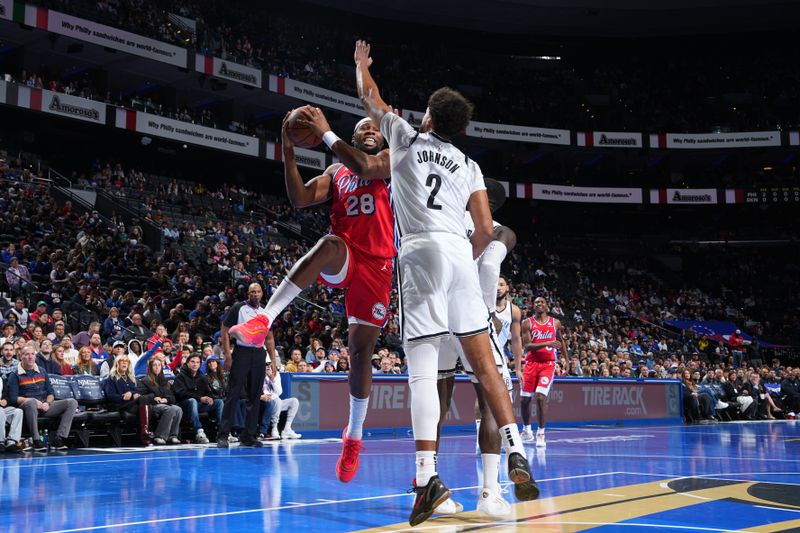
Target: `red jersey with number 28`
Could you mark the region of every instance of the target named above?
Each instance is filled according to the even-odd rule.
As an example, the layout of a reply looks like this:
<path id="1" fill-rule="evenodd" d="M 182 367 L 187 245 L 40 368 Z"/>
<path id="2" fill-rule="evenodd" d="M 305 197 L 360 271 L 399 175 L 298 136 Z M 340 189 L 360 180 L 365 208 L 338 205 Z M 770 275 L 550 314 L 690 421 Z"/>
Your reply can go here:
<path id="1" fill-rule="evenodd" d="M 540 323 L 532 316 L 527 319 L 530 323 L 531 337 L 531 343 L 534 344 L 557 340 L 557 333 L 555 323 L 555 319 L 551 317 L 543 324 Z M 552 347 L 543 347 L 536 350 L 528 351 L 526 355 L 526 362 L 548 362 L 556 360 L 557 350 Z"/>
<path id="2" fill-rule="evenodd" d="M 330 216 L 331 224 L 331 233 L 343 239 L 349 247 L 369 256 L 384 258 L 393 258 L 396 254 L 394 231 L 394 218 L 390 200 L 391 191 L 388 180 L 368 180 L 360 178 L 342 164 L 332 178 L 333 200 Z"/>

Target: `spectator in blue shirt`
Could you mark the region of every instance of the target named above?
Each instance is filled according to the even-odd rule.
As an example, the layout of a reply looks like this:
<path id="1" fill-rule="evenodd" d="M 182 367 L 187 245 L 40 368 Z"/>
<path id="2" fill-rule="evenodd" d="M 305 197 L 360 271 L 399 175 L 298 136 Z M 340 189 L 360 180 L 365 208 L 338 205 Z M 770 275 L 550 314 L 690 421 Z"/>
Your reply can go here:
<path id="1" fill-rule="evenodd" d="M 66 440 L 70 432 L 72 421 L 78 406 L 76 399 L 55 400 L 53 389 L 46 372 L 39 369 L 35 362 L 36 353 L 34 347 L 29 344 L 22 348 L 20 365 L 17 372 L 9 375 L 8 383 L 9 389 L 9 403 L 13 406 L 19 407 L 23 411 L 26 424 L 32 434 L 35 449 L 41 449 L 45 446 L 40 440 L 38 428 L 38 416 L 53 417 L 59 417 L 59 424 L 56 434 L 52 440 L 51 447 L 55 449 L 67 449 Z"/>

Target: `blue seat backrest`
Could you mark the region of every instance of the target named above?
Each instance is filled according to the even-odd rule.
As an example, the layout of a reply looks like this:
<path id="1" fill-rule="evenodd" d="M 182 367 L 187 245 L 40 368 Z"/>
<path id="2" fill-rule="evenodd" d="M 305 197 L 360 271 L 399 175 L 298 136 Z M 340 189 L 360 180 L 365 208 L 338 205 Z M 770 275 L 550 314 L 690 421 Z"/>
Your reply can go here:
<path id="1" fill-rule="evenodd" d="M 70 399 L 75 398 L 73 386 L 74 384 L 72 376 L 65 376 L 53 374 L 49 374 L 48 377 L 54 392 L 54 396 L 56 400 Z"/>
<path id="2" fill-rule="evenodd" d="M 102 380 L 98 376 L 84 375 L 73 376 L 73 390 L 76 398 L 80 404 L 89 407 L 97 406 L 105 402 L 105 394 L 102 387 Z"/>

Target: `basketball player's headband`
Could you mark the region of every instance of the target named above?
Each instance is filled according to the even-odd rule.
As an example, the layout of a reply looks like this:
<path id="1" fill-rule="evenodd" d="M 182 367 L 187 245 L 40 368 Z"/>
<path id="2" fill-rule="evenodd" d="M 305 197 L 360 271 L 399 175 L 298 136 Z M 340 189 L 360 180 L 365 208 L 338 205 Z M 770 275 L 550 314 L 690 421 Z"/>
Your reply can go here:
<path id="1" fill-rule="evenodd" d="M 365 117 L 358 121 L 354 129 L 354 135 L 362 125 L 372 120 L 368 117 Z"/>

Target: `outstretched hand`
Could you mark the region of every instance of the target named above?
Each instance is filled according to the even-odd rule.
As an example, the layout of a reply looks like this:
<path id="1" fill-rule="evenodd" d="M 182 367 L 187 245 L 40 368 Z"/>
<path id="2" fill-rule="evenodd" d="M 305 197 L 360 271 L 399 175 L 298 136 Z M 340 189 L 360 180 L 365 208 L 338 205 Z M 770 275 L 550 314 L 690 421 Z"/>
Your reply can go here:
<path id="1" fill-rule="evenodd" d="M 356 41 L 354 56 L 354 62 L 358 65 L 360 64 L 366 67 L 370 67 L 373 61 L 370 55 L 370 46 L 366 42 L 362 40 Z"/>
<path id="2" fill-rule="evenodd" d="M 298 116 L 297 123 L 310 128 L 316 136 L 320 137 L 331 129 L 329 124 L 320 108 L 309 106 L 305 106 L 305 116 L 299 117 Z"/>

